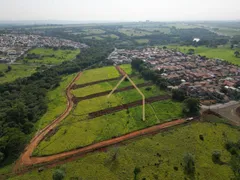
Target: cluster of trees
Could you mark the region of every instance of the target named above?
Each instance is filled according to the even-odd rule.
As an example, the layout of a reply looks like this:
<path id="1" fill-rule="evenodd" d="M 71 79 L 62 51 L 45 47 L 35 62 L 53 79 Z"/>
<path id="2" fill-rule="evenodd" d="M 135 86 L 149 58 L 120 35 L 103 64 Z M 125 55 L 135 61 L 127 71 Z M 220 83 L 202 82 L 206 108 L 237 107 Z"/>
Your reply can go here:
<path id="1" fill-rule="evenodd" d="M 231 159 L 229 163 L 234 173 L 235 177 L 236 180 L 240 179 L 240 140 L 237 140 L 239 141 L 235 143 L 233 142 L 227 142 L 225 145 L 226 150 L 231 153 Z"/>
<path id="2" fill-rule="evenodd" d="M 133 69 L 135 69 L 140 72 L 142 76 L 145 80 L 150 80 L 154 82 L 152 83 L 155 83 L 158 87 L 162 89 L 166 89 L 169 84 L 169 82 L 165 79 L 160 76 L 159 72 L 151 70 L 147 67 L 146 66 L 142 60 L 140 59 L 136 59 L 132 61 L 131 65 Z"/>
<path id="3" fill-rule="evenodd" d="M 43 115 L 47 110 L 47 92 L 59 86 L 61 79 L 61 75 L 74 73 L 84 69 L 92 65 L 97 64 L 104 62 L 109 53 L 109 52 L 113 51 L 110 46 L 96 46 L 90 49 L 81 50 L 83 51 L 77 56 L 76 60 L 72 61 L 65 62 L 60 65 L 49 68 L 43 67 L 39 68 L 39 71 L 27 78 L 19 79 L 13 82 L 0 85 L 0 164 L 4 164 L 5 160 L 10 159 L 16 158 L 23 149 L 25 145 L 31 136 L 31 133 L 34 132 L 34 123 L 38 121 Z"/>

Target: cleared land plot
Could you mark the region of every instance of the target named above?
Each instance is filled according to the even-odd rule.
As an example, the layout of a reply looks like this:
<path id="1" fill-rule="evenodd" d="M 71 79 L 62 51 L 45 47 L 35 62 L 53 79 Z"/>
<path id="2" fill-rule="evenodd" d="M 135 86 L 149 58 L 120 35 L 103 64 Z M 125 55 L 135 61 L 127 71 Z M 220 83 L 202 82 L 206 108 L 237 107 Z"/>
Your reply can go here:
<path id="1" fill-rule="evenodd" d="M 176 49 L 184 53 L 187 53 L 189 49 L 193 49 L 195 50 L 195 54 L 197 54 L 208 57 L 209 58 L 217 58 L 222 59 L 237 65 L 240 65 L 240 58 L 236 57 L 235 58 L 234 52 L 240 49 L 236 49 L 234 50 L 230 49 L 230 45 L 229 47 L 227 47 L 209 48 L 204 46 L 200 46 L 196 48 L 197 47 L 191 46 L 185 46 L 171 45 L 166 47 L 169 47 L 167 48 Z"/>
<path id="2" fill-rule="evenodd" d="M 109 66 L 107 67 L 106 67 L 95 69 L 88 70 L 84 71 L 81 77 L 76 83 L 77 84 L 83 84 L 91 82 L 93 82 L 101 80 L 109 79 L 113 78 L 120 77 L 119 73 L 118 72 L 115 68 L 114 66 Z"/>
<path id="3" fill-rule="evenodd" d="M 106 82 L 99 83 L 94 85 L 88 86 L 81 88 L 73 90 L 72 91 L 73 95 L 77 97 L 82 97 L 97 93 L 98 93 L 111 90 L 115 87 L 120 80 L 119 78 L 119 80 L 115 80 Z M 136 77 L 132 77 L 134 78 L 131 78 L 135 83 L 136 84 L 144 83 L 144 80 L 142 78 Z M 119 88 L 128 87 L 126 86 L 131 86 L 131 83 L 128 81 L 123 81 L 119 87 Z"/>
<path id="4" fill-rule="evenodd" d="M 132 108 L 111 114 L 103 116 L 90 120 L 86 120 L 82 119 L 82 117 L 70 115 L 66 120 L 61 123 L 57 132 L 51 137 L 41 142 L 37 149 L 35 150 L 34 155 L 40 156 L 44 155 L 48 155 L 70 150 L 88 145 L 97 142 L 109 139 L 113 137 L 120 136 L 127 133 L 137 130 L 142 129 L 165 121 L 166 114 L 168 114 L 169 119 L 178 118 L 182 116 L 182 111 L 180 103 L 173 102 L 169 100 L 170 101 L 162 101 L 153 104 L 154 108 L 149 104 L 146 105 L 146 120 L 144 123 L 142 120 L 142 107 L 140 106 Z M 165 110 L 155 108 L 162 105 L 156 105 L 163 103 L 165 107 L 171 109 L 175 113 L 169 112 L 165 112 Z M 158 116 L 154 113 L 158 110 Z"/>
<path id="5" fill-rule="evenodd" d="M 142 96 L 134 89 L 126 91 L 125 91 L 114 94 L 109 98 L 107 98 L 107 95 L 94 98 L 86 100 L 80 101 L 77 105 L 75 110 L 73 111 L 74 115 L 78 115 L 79 116 L 89 114 L 89 113 L 101 110 L 108 108 L 117 106 L 119 105 L 128 103 L 143 99 L 142 98 Z M 161 95 L 165 95 L 167 93 L 164 91 L 159 90 L 156 86 L 148 86 L 150 87 L 145 87 L 139 88 L 141 91 L 145 96 L 145 98 Z"/>
<path id="6" fill-rule="evenodd" d="M 10 65 L 12 69 L 10 70 L 12 71 L 6 72 L 7 68 L 8 70 L 8 65 L 4 64 L 0 64 L 0 72 L 3 72 L 4 76 L 2 77 L 0 77 L 0 84 L 8 82 L 11 82 L 19 78 L 27 77 L 36 72 L 36 70 L 37 66 L 23 65 Z"/>
<path id="7" fill-rule="evenodd" d="M 64 50 L 60 49 L 56 50 L 49 48 L 37 48 L 28 52 L 28 54 L 24 59 L 23 61 L 26 63 L 30 63 L 45 64 L 59 64 L 65 61 L 69 61 L 75 59 L 76 57 L 80 52 L 80 50 L 79 49 L 73 50 Z M 37 58 L 34 58 L 35 57 Z"/>
<path id="8" fill-rule="evenodd" d="M 221 152 L 221 160 L 224 162 L 230 162 L 231 154 L 225 150 L 225 142 L 228 140 L 236 143 L 239 140 L 240 134 L 239 130 L 235 129 L 223 124 L 205 123 L 193 123 L 193 124 L 172 129 L 168 131 L 162 132 L 153 136 L 138 138 L 124 143 L 125 145 L 107 148 L 105 152 L 99 152 L 91 153 L 75 161 L 67 163 L 64 166 L 66 170 L 66 175 L 65 179 L 77 178 L 90 179 L 108 179 L 119 180 L 134 179 L 134 169 L 137 167 L 141 170 L 137 177 L 140 179 L 153 179 L 157 178 L 170 180 L 175 179 L 184 179 L 186 176 L 182 165 L 183 159 L 185 153 L 190 153 L 194 155 L 195 163 L 196 166 L 195 179 L 210 179 L 215 180 L 226 179 L 230 179 L 234 177 L 233 172 L 228 164 L 222 165 L 214 164 L 212 161 L 212 153 L 217 150 Z M 50 179 L 56 168 L 51 168 L 39 173 L 35 170 L 22 176 L 16 176 L 13 180 L 26 180 L 33 179 L 37 180 L 46 179 Z M 203 135 L 204 141 L 200 140 L 199 135 Z M 116 154 L 116 159 L 114 158 Z"/>

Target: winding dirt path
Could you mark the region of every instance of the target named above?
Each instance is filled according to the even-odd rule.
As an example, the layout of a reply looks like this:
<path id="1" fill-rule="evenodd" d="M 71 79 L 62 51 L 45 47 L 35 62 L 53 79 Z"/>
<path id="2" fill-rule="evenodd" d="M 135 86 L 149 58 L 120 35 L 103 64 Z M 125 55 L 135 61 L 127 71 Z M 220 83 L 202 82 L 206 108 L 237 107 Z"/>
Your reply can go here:
<path id="1" fill-rule="evenodd" d="M 31 165 L 35 163 L 31 160 L 31 156 L 34 150 L 40 142 L 40 141 L 44 139 L 45 136 L 55 128 L 58 124 L 60 122 L 67 117 L 70 112 L 72 109 L 74 104 L 73 103 L 71 99 L 72 99 L 71 89 L 73 85 L 80 77 L 82 73 L 80 72 L 72 81 L 68 86 L 66 89 L 67 103 L 67 107 L 63 114 L 61 115 L 52 122 L 46 127 L 37 134 L 30 142 L 26 147 L 24 151 L 21 155 L 20 158 L 16 163 L 14 169 L 14 171 L 18 171 L 21 167 L 28 164 L 29 165 Z"/>
<path id="2" fill-rule="evenodd" d="M 13 171 L 17 174 L 21 174 L 27 172 L 40 166 L 45 166 L 47 167 L 56 165 L 65 162 L 71 161 L 88 153 L 116 144 L 141 136 L 155 133 L 161 130 L 185 123 L 187 123 L 187 121 L 183 119 L 173 121 L 162 124 L 157 125 L 147 128 L 126 134 L 122 136 L 107 140 L 93 144 L 77 149 L 49 156 L 41 157 L 32 157 L 32 153 L 37 146 L 45 137 L 49 133 L 65 118 L 66 118 L 72 109 L 74 105 L 72 99 L 72 95 L 70 91 L 76 80 L 80 77 L 82 73 L 79 73 L 73 80 L 69 85 L 66 90 L 67 100 L 67 108 L 61 116 L 57 118 L 45 128 L 36 135 L 31 141 L 22 154 L 19 159 L 16 163 Z M 122 75 L 125 73 L 120 67 L 116 67 Z"/>

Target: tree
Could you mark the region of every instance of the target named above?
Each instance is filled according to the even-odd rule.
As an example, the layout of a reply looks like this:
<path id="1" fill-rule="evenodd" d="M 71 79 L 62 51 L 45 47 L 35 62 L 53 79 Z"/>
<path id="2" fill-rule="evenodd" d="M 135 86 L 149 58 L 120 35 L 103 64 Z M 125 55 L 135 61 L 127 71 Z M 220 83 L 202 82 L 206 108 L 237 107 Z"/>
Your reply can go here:
<path id="1" fill-rule="evenodd" d="M 9 64 L 8 66 L 8 70 L 7 68 L 6 73 L 10 72 L 12 69 L 12 68 Z"/>
<path id="2" fill-rule="evenodd" d="M 217 164 L 221 163 L 220 156 L 221 158 L 221 153 L 218 151 L 214 151 L 212 154 L 212 161 L 216 164 Z"/>
<path id="3" fill-rule="evenodd" d="M 193 55 L 195 52 L 195 50 L 193 49 L 189 49 L 187 54 Z"/>
<path id="4" fill-rule="evenodd" d="M 52 178 L 54 179 L 52 180 L 63 180 L 65 176 L 65 175 L 64 171 L 60 169 L 56 169 L 53 174 Z"/>
<path id="5" fill-rule="evenodd" d="M 177 101 L 181 101 L 180 102 L 185 100 L 186 96 L 186 92 L 185 91 L 180 89 L 175 89 L 177 90 L 173 90 L 172 93 L 172 99 Z"/>
<path id="6" fill-rule="evenodd" d="M 239 51 L 235 51 L 235 53 L 234 51 L 235 57 L 239 57 L 240 54 Z"/>
<path id="7" fill-rule="evenodd" d="M 192 116 L 199 115 L 200 107 L 200 103 L 199 99 L 193 98 L 189 98 L 185 100 L 184 100 L 183 104 L 184 102 L 183 113 L 186 114 L 188 116 Z"/>
<path id="8" fill-rule="evenodd" d="M 4 77 L 4 73 L 0 71 L 0 77 Z"/>
<path id="9" fill-rule="evenodd" d="M 189 175 L 193 175 L 195 172 L 195 162 L 192 154 L 188 153 L 187 152 L 184 156 L 183 161 L 184 159 L 184 165 L 183 163 L 184 167 L 184 172 Z"/>
<path id="10" fill-rule="evenodd" d="M 133 69 L 139 70 L 141 65 L 143 64 L 143 61 L 139 59 L 136 59 L 132 61 L 131 65 Z"/>
<path id="11" fill-rule="evenodd" d="M 3 161 L 5 156 L 4 157 L 4 153 L 0 152 L 0 162 L 2 162 Z"/>

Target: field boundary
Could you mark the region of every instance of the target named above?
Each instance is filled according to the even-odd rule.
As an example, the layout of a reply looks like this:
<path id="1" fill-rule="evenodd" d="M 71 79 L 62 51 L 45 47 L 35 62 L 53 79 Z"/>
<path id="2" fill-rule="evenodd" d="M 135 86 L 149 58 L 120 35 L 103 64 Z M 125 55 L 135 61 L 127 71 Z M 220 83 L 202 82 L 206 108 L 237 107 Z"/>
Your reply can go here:
<path id="1" fill-rule="evenodd" d="M 92 94 L 82 97 L 77 97 L 73 95 L 74 96 L 73 99 L 74 104 L 76 104 L 81 101 L 94 98 L 107 95 L 112 91 L 110 90 L 108 91 L 101 92 L 93 94 Z M 134 89 L 134 87 L 132 86 L 128 86 L 126 87 L 117 89 L 114 93 L 114 94 L 120 92 L 126 91 Z M 149 82 L 146 83 L 138 84 L 138 87 L 144 87 L 153 85 L 153 83 Z"/>
<path id="2" fill-rule="evenodd" d="M 142 100 L 137 100 L 139 101 L 135 101 L 130 103 L 124 104 L 114 107 L 109 108 L 102 110 L 97 111 L 95 112 L 89 113 L 89 115 L 91 119 L 94 118 L 99 117 L 104 115 L 109 114 L 120 111 L 126 109 L 134 107 L 141 105 L 142 105 Z M 167 100 L 171 98 L 171 96 L 167 95 L 162 95 L 158 96 L 152 97 L 145 99 L 145 103 L 148 104 L 150 104 L 154 102 L 165 100 Z"/>

